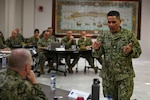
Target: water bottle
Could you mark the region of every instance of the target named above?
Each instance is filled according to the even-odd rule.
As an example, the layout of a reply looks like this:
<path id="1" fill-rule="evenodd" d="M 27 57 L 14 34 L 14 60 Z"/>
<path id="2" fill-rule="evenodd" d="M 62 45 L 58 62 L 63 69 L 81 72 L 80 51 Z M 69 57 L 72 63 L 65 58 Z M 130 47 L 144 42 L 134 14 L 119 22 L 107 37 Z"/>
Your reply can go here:
<path id="1" fill-rule="evenodd" d="M 36 52 L 36 49 L 33 45 L 32 53 L 33 51 L 33 55 L 34 55 L 38 52 Z"/>
<path id="2" fill-rule="evenodd" d="M 100 81 L 97 79 L 93 79 L 92 90 L 92 100 L 99 100 L 99 96 L 100 92 L 99 93 L 100 89 L 100 84 L 99 86 Z"/>
<path id="3" fill-rule="evenodd" d="M 62 44 L 61 43 L 60 48 L 64 48 L 65 50 L 65 46 L 66 45 Z"/>
<path id="4" fill-rule="evenodd" d="M 50 80 L 50 89 L 53 91 L 57 90 L 56 89 L 56 79 L 54 74 L 52 74 Z"/>
<path id="5" fill-rule="evenodd" d="M 2 61 L 2 68 L 6 68 L 6 54 L 3 54 Z"/>
<path id="6" fill-rule="evenodd" d="M 60 47 L 61 48 L 63 48 L 63 44 L 61 42 Z"/>
<path id="7" fill-rule="evenodd" d="M 73 45 L 71 46 L 72 50 L 76 51 L 77 50 L 76 45 Z"/>

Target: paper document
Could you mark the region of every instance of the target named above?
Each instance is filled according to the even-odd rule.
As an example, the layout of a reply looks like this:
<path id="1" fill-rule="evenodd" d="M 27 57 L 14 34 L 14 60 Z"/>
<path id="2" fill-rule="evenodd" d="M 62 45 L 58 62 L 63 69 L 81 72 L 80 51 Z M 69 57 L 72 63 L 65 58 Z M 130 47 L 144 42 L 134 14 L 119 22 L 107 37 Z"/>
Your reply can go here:
<path id="1" fill-rule="evenodd" d="M 9 54 L 12 52 L 9 50 L 7 51 L 0 51 L 0 53 Z"/>
<path id="2" fill-rule="evenodd" d="M 56 51 L 65 51 L 65 48 L 56 48 Z"/>

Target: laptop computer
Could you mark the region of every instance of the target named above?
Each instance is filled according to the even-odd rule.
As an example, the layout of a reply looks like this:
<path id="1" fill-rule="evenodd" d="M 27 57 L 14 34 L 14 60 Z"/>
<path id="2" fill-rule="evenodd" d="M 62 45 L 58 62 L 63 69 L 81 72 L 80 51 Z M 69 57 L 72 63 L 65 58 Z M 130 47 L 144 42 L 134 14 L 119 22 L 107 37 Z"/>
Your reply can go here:
<path id="1" fill-rule="evenodd" d="M 51 46 L 51 50 L 56 50 L 56 48 L 60 48 L 61 43 L 57 42 L 52 43 L 50 44 Z"/>

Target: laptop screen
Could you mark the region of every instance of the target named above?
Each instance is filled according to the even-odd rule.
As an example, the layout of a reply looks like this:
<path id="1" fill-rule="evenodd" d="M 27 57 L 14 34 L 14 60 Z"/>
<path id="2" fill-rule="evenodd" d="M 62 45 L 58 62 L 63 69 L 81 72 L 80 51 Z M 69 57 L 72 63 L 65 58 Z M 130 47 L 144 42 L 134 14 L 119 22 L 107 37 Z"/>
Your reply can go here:
<path id="1" fill-rule="evenodd" d="M 56 50 L 56 48 L 60 48 L 61 43 L 57 42 L 53 42 L 55 43 L 51 43 L 51 50 Z"/>

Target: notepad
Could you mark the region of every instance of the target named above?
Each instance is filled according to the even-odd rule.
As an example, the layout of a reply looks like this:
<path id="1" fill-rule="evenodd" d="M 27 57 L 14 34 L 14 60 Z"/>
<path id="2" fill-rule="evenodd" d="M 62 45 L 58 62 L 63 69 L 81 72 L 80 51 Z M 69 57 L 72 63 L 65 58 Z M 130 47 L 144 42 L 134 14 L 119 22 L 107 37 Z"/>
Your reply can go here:
<path id="1" fill-rule="evenodd" d="M 72 89 L 69 94 L 68 97 L 69 100 L 76 100 L 78 96 L 79 97 L 83 97 L 85 99 L 83 100 L 87 100 L 87 98 L 88 98 L 90 94 L 86 92 L 78 90 Z"/>

